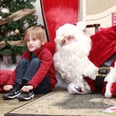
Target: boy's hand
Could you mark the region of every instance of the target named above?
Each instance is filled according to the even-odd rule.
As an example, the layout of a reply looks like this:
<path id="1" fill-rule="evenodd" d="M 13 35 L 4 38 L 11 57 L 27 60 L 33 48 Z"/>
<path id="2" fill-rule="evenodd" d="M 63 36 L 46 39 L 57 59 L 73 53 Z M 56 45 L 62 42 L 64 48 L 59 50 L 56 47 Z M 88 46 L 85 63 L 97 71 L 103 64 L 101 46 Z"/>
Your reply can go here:
<path id="1" fill-rule="evenodd" d="M 4 91 L 11 91 L 9 90 L 13 89 L 13 85 L 4 85 L 4 88 L 3 86 Z"/>
<path id="2" fill-rule="evenodd" d="M 33 90 L 33 86 L 31 85 L 27 85 L 25 86 L 24 86 L 20 89 L 24 92 L 30 92 L 28 91 Z"/>

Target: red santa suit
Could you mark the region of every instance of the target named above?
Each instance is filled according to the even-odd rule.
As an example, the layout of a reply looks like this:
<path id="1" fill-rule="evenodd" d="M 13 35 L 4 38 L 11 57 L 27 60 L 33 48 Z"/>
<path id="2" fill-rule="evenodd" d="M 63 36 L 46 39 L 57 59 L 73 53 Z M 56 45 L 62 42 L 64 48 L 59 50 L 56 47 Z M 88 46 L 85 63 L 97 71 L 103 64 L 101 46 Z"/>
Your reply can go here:
<path id="1" fill-rule="evenodd" d="M 106 28 L 100 31 L 99 31 L 95 34 L 91 36 L 92 43 L 92 47 L 89 55 L 89 59 L 97 66 L 100 67 L 107 62 L 107 60 L 113 56 L 115 53 L 116 55 L 116 26 L 111 26 L 113 27 Z M 90 86 L 93 93 L 98 92 L 102 92 L 104 95 L 105 89 L 107 82 L 104 82 L 102 88 L 103 89 L 100 89 L 96 88 L 95 83 L 96 83 L 95 80 L 92 80 L 88 78 L 85 78 L 85 79 L 88 83 Z M 116 98 L 116 82 L 115 82 L 113 83 L 112 84 L 112 85 L 110 89 L 113 97 L 114 95 Z M 114 57 L 113 60 L 112 60 L 110 65 L 112 65 L 113 66 L 116 59 L 116 57 Z"/>
<path id="2" fill-rule="evenodd" d="M 90 93 L 95 93 L 100 92 L 104 94 L 105 91 L 105 95 L 107 98 L 106 94 L 107 80 L 107 74 L 105 78 L 99 76 L 99 77 L 95 79 L 91 79 L 89 75 L 88 77 L 84 72 L 87 66 L 88 69 L 88 65 L 84 67 L 80 67 L 82 65 L 77 64 L 78 60 L 81 60 L 79 59 L 77 58 L 82 55 L 83 55 L 83 50 L 85 51 L 89 51 L 89 49 L 85 47 L 86 44 L 87 46 L 89 41 L 84 43 L 84 45 L 84 47 L 82 43 L 76 45 L 80 47 L 78 47 L 72 50 L 73 53 L 74 51 L 76 56 L 74 56 L 70 51 L 70 49 L 68 53 L 64 54 L 65 52 L 63 54 L 63 48 L 61 42 L 63 40 L 64 36 L 70 35 L 76 37 L 78 42 L 81 41 L 83 41 L 78 38 L 84 39 L 82 38 L 85 36 L 81 36 L 81 32 L 75 31 L 74 33 L 74 30 L 76 29 L 70 28 L 74 26 L 69 26 L 68 28 L 64 28 L 64 31 L 62 25 L 61 29 L 57 29 L 61 31 L 56 32 L 56 36 L 55 41 L 56 39 L 57 50 L 54 56 L 56 71 L 61 74 L 59 74 L 61 79 L 64 79 L 65 82 L 68 83 L 68 91 L 71 93 L 83 94 Z M 111 27 L 106 29 L 104 29 L 91 36 L 90 38 L 92 42 L 91 50 L 89 53 L 89 60 L 98 67 L 102 67 L 106 63 L 108 59 L 115 55 L 115 51 L 116 47 L 115 48 L 116 43 L 115 39 L 116 35 L 116 26 Z M 76 81 L 76 83 L 73 82 L 74 77 L 78 78 L 77 80 L 81 79 L 76 76 L 79 75 L 78 68 L 77 70 L 75 69 L 79 67 L 83 72 L 83 76 L 87 84 L 83 82 L 84 83 L 84 87 L 80 84 L 83 81 Z M 116 81 L 110 81 L 109 91 L 110 95 L 107 97 L 116 96 L 115 92 L 116 88 Z M 108 66 L 113 66 L 115 59 L 115 57 L 114 57 L 110 65 Z M 72 62 L 69 63 L 69 58 L 71 54 L 73 55 L 72 57 Z M 102 82 L 99 82 L 98 79 L 100 79 L 102 78 Z M 81 53 L 78 55 L 79 49 L 81 50 Z M 73 70 L 69 67 L 73 66 Z M 75 51 L 75 49 L 78 51 L 76 53 Z M 60 53 L 57 52 L 61 52 L 61 55 L 57 55 L 60 54 Z M 76 57 L 76 60 L 73 59 L 75 57 Z M 72 48 L 75 46 L 73 44 Z M 115 72 L 114 70 L 110 72 Z M 71 82 L 66 82 L 67 80 Z M 97 71 L 101 71 L 101 69 Z M 84 61 L 80 62 L 83 63 Z M 91 71 L 90 69 L 88 72 L 88 74 L 90 70 Z M 70 70 L 67 69 L 70 68 Z M 76 73 L 76 75 L 73 74 Z M 107 73 L 109 74 L 108 71 Z M 69 48 L 71 49 L 71 47 Z M 67 60 L 68 58 L 68 62 Z M 111 74 L 110 76 L 112 76 Z M 113 76 L 115 76 L 114 74 Z M 97 85 L 96 83 L 97 81 Z M 89 84 L 89 88 L 88 86 Z M 73 62 L 75 63 L 72 63 Z M 93 68 L 92 69 L 93 71 Z M 108 69 L 109 71 L 109 68 Z"/>

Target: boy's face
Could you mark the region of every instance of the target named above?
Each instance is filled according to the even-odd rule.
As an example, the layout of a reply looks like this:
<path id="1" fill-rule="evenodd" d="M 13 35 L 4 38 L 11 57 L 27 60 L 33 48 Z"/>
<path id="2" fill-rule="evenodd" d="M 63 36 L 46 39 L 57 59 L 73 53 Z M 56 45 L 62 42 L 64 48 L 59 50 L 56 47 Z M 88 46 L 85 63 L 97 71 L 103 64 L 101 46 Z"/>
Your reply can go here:
<path id="1" fill-rule="evenodd" d="M 29 38 L 26 42 L 27 47 L 30 52 L 33 52 L 37 49 L 41 47 L 41 43 L 40 39 L 31 37 L 31 34 Z"/>

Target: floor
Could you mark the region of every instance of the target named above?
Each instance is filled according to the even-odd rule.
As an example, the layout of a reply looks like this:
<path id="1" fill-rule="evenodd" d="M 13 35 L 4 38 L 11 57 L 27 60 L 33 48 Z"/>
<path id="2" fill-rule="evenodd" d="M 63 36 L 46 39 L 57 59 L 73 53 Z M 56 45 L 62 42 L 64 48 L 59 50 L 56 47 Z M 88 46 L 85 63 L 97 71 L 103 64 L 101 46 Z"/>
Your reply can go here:
<path id="1" fill-rule="evenodd" d="M 112 116 L 114 115 L 110 114 L 104 112 L 103 113 L 104 109 L 114 106 L 116 101 L 115 98 L 109 99 L 105 98 L 103 95 L 99 94 L 78 95 L 70 95 L 67 91 L 61 90 L 57 90 L 55 91 L 50 93 L 36 99 L 27 103 L 27 102 L 11 101 L 5 101 L 3 104 L 2 108 L 8 107 L 7 111 L 13 109 L 11 108 L 15 108 L 15 109 L 7 113 L 5 116 L 62 116 L 60 115 L 65 116 Z M 6 113 L 5 109 L 4 112 L 5 113 Z M 17 106 L 14 105 L 17 104 Z M 1 110 L 1 105 L 0 108 Z"/>
<path id="2" fill-rule="evenodd" d="M 11 111 L 23 106 L 23 105 L 27 105 L 26 104 L 31 102 L 35 100 L 35 99 L 40 97 L 43 95 L 37 95 L 36 98 L 29 101 L 20 101 L 16 99 L 10 100 L 3 100 L 2 95 L 4 94 L 0 94 L 0 116 L 5 116 L 3 115 L 9 112 L 11 112 Z"/>

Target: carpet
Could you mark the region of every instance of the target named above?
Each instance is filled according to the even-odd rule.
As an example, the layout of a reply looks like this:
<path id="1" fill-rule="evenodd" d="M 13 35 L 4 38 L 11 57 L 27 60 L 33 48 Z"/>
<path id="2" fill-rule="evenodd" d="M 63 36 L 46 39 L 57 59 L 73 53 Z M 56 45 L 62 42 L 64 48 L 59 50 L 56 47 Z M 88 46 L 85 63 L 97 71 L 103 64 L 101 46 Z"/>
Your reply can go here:
<path id="1" fill-rule="evenodd" d="M 103 112 L 102 111 L 107 108 L 112 106 L 115 105 L 115 99 L 110 99 L 104 98 L 101 94 L 97 94 L 79 95 L 70 95 L 67 91 L 61 90 L 57 90 L 55 91 L 50 93 L 35 100 L 12 111 L 4 115 L 7 116 L 110 116 L 110 115 Z"/>

